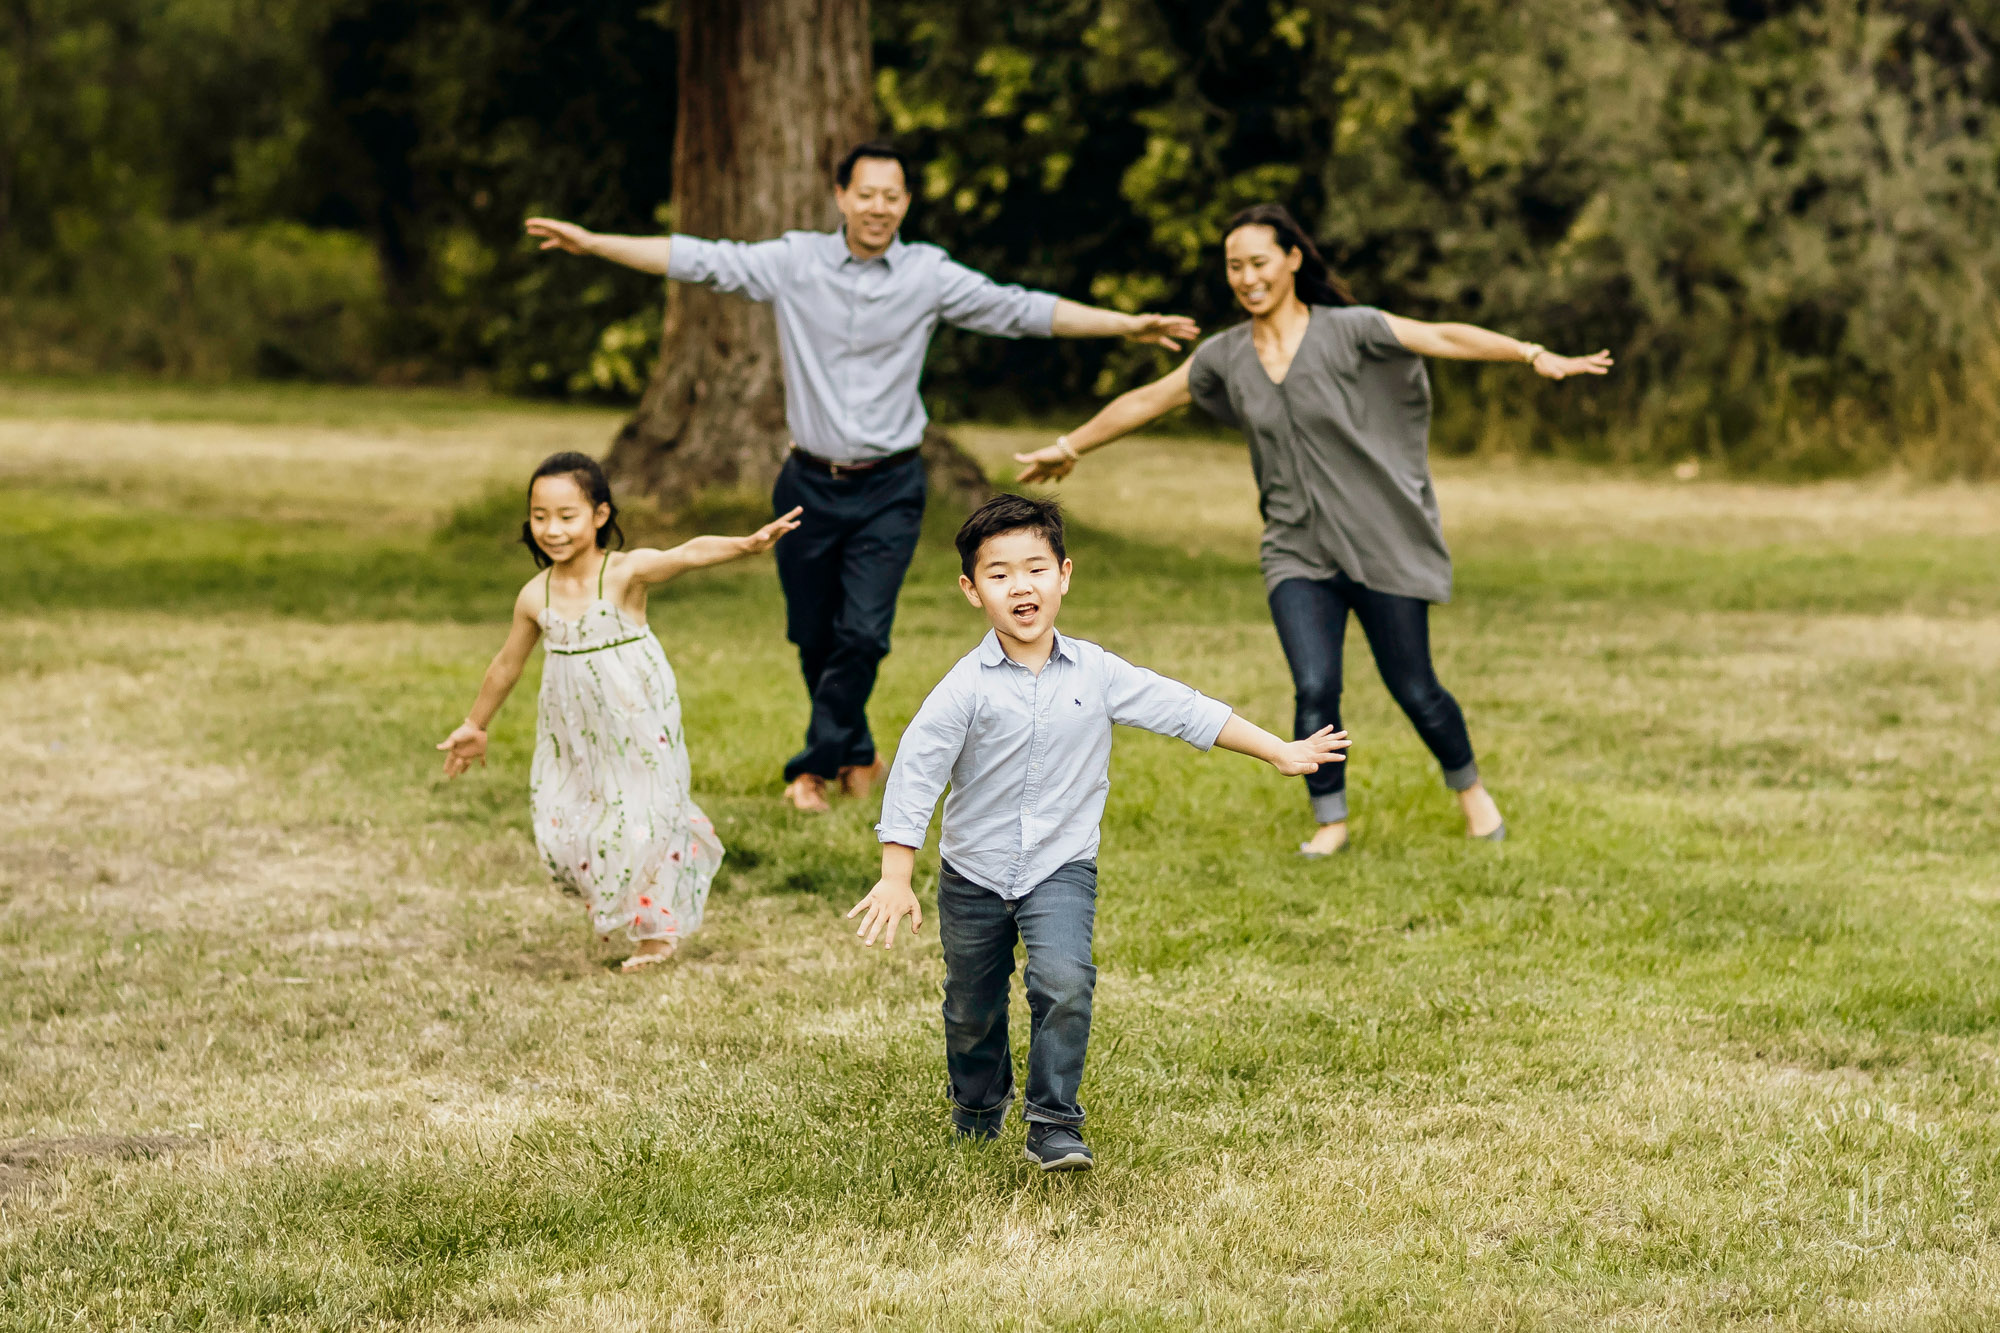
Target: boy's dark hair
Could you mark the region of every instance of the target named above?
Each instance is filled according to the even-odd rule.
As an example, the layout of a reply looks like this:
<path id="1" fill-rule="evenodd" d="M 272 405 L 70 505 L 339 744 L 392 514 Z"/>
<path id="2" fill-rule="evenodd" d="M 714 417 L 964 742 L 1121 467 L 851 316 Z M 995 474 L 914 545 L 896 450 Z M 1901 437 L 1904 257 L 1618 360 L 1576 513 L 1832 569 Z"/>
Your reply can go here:
<path id="1" fill-rule="evenodd" d="M 863 159 L 894 161 L 901 167 L 907 192 L 915 194 L 915 177 L 911 161 L 905 153 L 894 145 L 885 141 L 871 140 L 853 146 L 837 163 L 834 174 L 837 186 L 844 189 L 850 185 L 856 164 Z"/>
<path id="2" fill-rule="evenodd" d="M 1224 239 L 1245 226 L 1265 226 L 1272 230 L 1281 249 L 1299 251 L 1303 259 L 1295 278 L 1295 291 L 1300 300 L 1310 305 L 1350 306 L 1356 303 L 1344 280 L 1332 272 L 1311 238 L 1282 204 L 1264 203 L 1243 209 L 1230 218 L 1224 227 Z"/>
<path id="3" fill-rule="evenodd" d="M 608 506 L 607 520 L 596 529 L 595 543 L 598 548 L 609 550 L 624 546 L 625 537 L 617 521 L 618 511 L 606 476 L 598 461 L 581 452 L 565 451 L 548 456 L 537 468 L 529 481 L 530 502 L 535 481 L 550 476 L 569 476 L 594 506 L 600 504 Z M 523 520 L 520 539 L 529 550 L 538 568 L 546 568 L 554 563 L 534 539 L 530 521 Z"/>
<path id="4" fill-rule="evenodd" d="M 1047 542 L 1059 562 L 1066 558 L 1063 514 L 1057 501 L 1012 494 L 1001 494 L 983 504 L 966 519 L 954 539 L 964 575 L 972 577 L 979 550 L 986 541 L 1009 532 L 1030 531 L 1040 534 Z"/>

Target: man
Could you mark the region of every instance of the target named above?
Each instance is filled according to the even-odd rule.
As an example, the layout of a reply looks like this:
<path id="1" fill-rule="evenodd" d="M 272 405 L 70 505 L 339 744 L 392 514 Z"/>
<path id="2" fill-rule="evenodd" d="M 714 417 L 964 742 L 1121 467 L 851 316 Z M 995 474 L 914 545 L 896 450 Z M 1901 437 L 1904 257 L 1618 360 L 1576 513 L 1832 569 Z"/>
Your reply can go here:
<path id="1" fill-rule="evenodd" d="M 779 573 L 788 608 L 788 639 L 797 646 L 812 705 L 805 746 L 785 767 L 785 797 L 799 810 L 824 812 L 829 784 L 863 797 L 884 771 L 864 711 L 887 651 L 897 597 L 920 533 L 926 490 L 918 449 L 928 420 L 918 390 L 928 341 L 940 320 L 997 337 L 1121 337 L 1174 349 L 1199 333 L 1187 317 L 1123 314 L 1000 283 L 950 260 L 938 246 L 902 243 L 897 233 L 911 203 L 909 163 L 896 147 L 873 141 L 851 149 L 836 167 L 834 201 L 844 223 L 838 232 L 790 231 L 779 239 L 750 243 L 695 238 L 598 235 L 564 222 L 536 217 L 525 226 L 544 248 L 589 255 L 775 305 L 793 447 L 773 491 L 777 513 L 803 506 L 802 526 L 778 548 Z"/>

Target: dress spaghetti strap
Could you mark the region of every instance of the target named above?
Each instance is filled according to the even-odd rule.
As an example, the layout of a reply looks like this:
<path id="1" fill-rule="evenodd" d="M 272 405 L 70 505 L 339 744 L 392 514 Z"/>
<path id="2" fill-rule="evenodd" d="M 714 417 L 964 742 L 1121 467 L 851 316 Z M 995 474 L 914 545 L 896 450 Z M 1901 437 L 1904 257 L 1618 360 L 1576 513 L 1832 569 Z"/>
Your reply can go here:
<path id="1" fill-rule="evenodd" d="M 603 588 L 605 572 L 608 567 L 610 552 L 606 551 L 601 559 L 597 591 L 597 600 L 602 600 L 604 595 Z"/>
<path id="2" fill-rule="evenodd" d="M 552 567 L 545 572 L 545 610 L 549 609 L 551 605 L 551 593 L 550 586 L 552 579 Z"/>

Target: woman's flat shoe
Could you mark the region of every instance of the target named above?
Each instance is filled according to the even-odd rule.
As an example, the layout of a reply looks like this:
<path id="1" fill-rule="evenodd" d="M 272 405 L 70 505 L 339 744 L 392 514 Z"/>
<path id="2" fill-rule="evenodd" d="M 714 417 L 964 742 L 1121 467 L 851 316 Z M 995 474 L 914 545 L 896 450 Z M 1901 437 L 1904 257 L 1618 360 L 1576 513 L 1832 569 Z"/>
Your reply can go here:
<path id="1" fill-rule="evenodd" d="M 1505 841 L 1507 837 L 1507 829 L 1504 821 L 1494 829 L 1485 835 L 1471 835 L 1477 840 L 1483 840 L 1495 842 Z"/>
<path id="2" fill-rule="evenodd" d="M 1322 859 L 1345 853 L 1351 845 L 1351 841 L 1344 841 L 1331 852 L 1324 852 L 1313 849 L 1309 843 L 1301 843 L 1297 854 L 1303 859 L 1313 860 Z"/>

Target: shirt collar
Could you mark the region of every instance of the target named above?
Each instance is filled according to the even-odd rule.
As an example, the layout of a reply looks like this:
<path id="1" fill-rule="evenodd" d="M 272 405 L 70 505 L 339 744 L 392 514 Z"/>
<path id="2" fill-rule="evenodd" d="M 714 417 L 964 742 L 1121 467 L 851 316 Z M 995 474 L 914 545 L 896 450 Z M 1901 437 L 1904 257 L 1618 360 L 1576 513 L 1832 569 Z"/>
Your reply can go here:
<path id="1" fill-rule="evenodd" d="M 992 667 L 1012 663 L 999 641 L 997 631 L 990 629 L 976 650 L 981 666 Z M 1052 658 L 1060 657 L 1074 665 L 1080 660 L 1069 639 L 1058 631 L 1051 631 L 1054 635 Z"/>
<path id="2" fill-rule="evenodd" d="M 824 234 L 829 238 L 825 253 L 830 266 L 837 269 L 848 263 L 863 264 L 875 261 L 857 259 L 849 249 L 843 225 L 833 232 Z M 898 233 L 884 254 L 876 257 L 892 269 L 897 267 L 905 247 Z"/>

